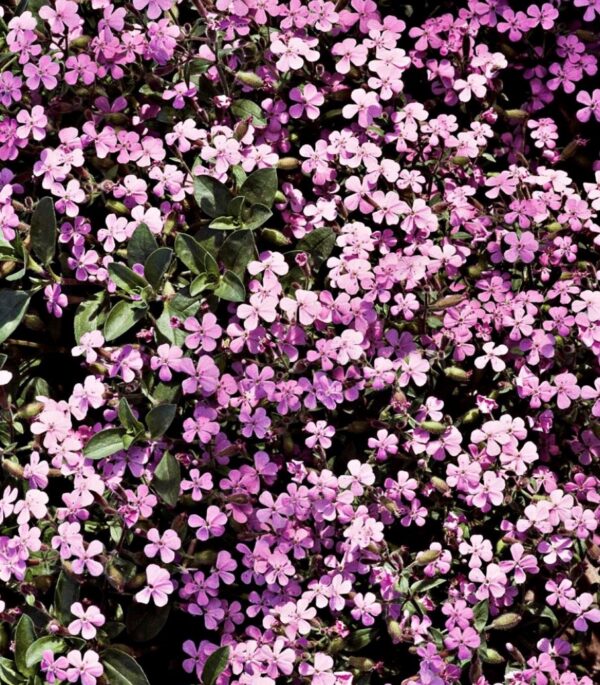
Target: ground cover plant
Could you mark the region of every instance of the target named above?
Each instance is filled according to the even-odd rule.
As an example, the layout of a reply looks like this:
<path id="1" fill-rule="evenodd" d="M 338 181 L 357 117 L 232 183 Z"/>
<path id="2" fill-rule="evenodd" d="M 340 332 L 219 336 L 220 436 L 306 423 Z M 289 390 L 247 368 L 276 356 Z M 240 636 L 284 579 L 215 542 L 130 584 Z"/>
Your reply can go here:
<path id="1" fill-rule="evenodd" d="M 0 13 L 0 684 L 400 685 L 491 684 L 592 685 L 600 679 L 599 545 L 600 495 L 600 291 L 597 280 L 600 214 L 600 1 L 594 0 L 415 2 L 360 0 L 4 0 Z"/>

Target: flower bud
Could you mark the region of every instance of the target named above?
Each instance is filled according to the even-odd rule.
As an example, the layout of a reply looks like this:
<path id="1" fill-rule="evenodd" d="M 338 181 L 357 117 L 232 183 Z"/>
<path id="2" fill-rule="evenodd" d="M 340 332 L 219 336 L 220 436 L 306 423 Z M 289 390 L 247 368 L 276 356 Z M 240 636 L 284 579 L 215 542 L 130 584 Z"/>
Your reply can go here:
<path id="1" fill-rule="evenodd" d="M 44 406 L 43 402 L 36 401 L 27 404 L 23 406 L 20 410 L 15 413 L 15 418 L 23 418 L 30 419 L 36 416 L 43 410 Z"/>
<path id="2" fill-rule="evenodd" d="M 439 422 L 435 421 L 424 421 L 419 424 L 419 427 L 434 435 L 441 435 L 447 430 L 448 426 Z"/>
<path id="3" fill-rule="evenodd" d="M 117 200 L 109 199 L 105 201 L 105 206 L 112 211 L 118 214 L 125 215 L 129 213 L 129 211 L 125 205 L 125 204 Z"/>
<path id="4" fill-rule="evenodd" d="M 504 115 L 511 119 L 522 120 L 529 118 L 529 113 L 521 109 L 509 109 L 504 111 Z"/>
<path id="5" fill-rule="evenodd" d="M 397 621 L 392 619 L 387 622 L 387 629 L 393 643 L 397 643 L 401 641 L 402 637 L 402 629 L 400 623 Z"/>
<path id="6" fill-rule="evenodd" d="M 433 562 L 441 556 L 442 550 L 430 549 L 418 553 L 415 559 L 416 566 L 425 566 Z"/>
<path id="7" fill-rule="evenodd" d="M 261 238 L 267 242 L 273 245 L 278 246 L 286 246 L 290 244 L 291 240 L 281 232 L 274 229 L 266 228 L 261 230 Z"/>
<path id="8" fill-rule="evenodd" d="M 247 86 L 253 88 L 260 88 L 264 86 L 264 82 L 262 78 L 256 74 L 252 72 L 242 71 L 238 71 L 235 76 L 238 81 Z"/>
<path id="9" fill-rule="evenodd" d="M 459 382 L 466 382 L 470 379 L 471 373 L 464 370 L 458 367 L 447 367 L 444 371 L 445 376 L 451 380 Z"/>
<path id="10" fill-rule="evenodd" d="M 283 157 L 278 160 L 277 164 L 277 168 L 283 170 L 289 171 L 298 168 L 300 165 L 300 160 L 294 157 Z"/>
<path id="11" fill-rule="evenodd" d="M 515 627 L 520 623 L 522 619 L 521 615 L 516 613 L 510 612 L 497 617 L 494 619 L 490 625 L 490 629 L 503 630 L 509 630 Z"/>
<path id="12" fill-rule="evenodd" d="M 450 486 L 442 479 L 436 476 L 432 476 L 430 481 L 433 486 L 439 493 L 444 494 L 450 492 Z"/>

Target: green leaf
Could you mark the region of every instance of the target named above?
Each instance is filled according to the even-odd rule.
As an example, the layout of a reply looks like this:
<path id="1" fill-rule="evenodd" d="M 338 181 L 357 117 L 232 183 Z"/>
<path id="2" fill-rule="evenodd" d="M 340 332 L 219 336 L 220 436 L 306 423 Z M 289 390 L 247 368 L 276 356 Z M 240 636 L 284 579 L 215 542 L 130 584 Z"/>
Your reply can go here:
<path id="1" fill-rule="evenodd" d="M 26 658 L 27 651 L 36 639 L 33 621 L 27 614 L 23 614 L 17 624 L 15 632 L 15 647 L 14 651 L 15 657 L 15 662 L 19 671 L 24 675 L 31 675 L 31 669 L 27 667 Z"/>
<path id="2" fill-rule="evenodd" d="M 236 99 L 231 106 L 232 113 L 238 118 L 246 120 L 250 119 L 253 125 L 258 128 L 264 128 L 267 124 L 267 120 L 264 112 L 258 104 L 248 99 Z"/>
<path id="3" fill-rule="evenodd" d="M 154 236 L 146 224 L 140 224 L 135 230 L 127 246 L 127 259 L 130 266 L 137 263 L 144 264 L 149 255 L 158 248 L 158 244 Z"/>
<path id="4" fill-rule="evenodd" d="M 297 243 L 296 248 L 297 251 L 306 252 L 309 256 L 312 262 L 314 269 L 318 270 L 331 254 L 335 245 L 336 237 L 334 231 L 327 227 L 315 228 Z"/>
<path id="5" fill-rule="evenodd" d="M 108 648 L 102 655 L 101 660 L 105 669 L 105 675 L 107 682 L 111 685 L 150 685 L 145 673 L 135 659 L 128 654 L 116 648 Z"/>
<path id="6" fill-rule="evenodd" d="M 242 229 L 233 232 L 227 238 L 220 249 L 219 258 L 223 263 L 227 269 L 233 272 L 242 279 L 244 277 L 248 263 L 254 259 L 256 255 L 256 246 L 253 233 L 250 230 Z"/>
<path id="7" fill-rule="evenodd" d="M 6 685 L 21 685 L 27 681 L 19 674 L 13 661 L 4 657 L 0 657 L 0 682 Z"/>
<path id="8" fill-rule="evenodd" d="M 104 325 L 104 337 L 106 341 L 110 341 L 114 340 L 122 335 L 144 318 L 146 311 L 146 306 L 138 303 L 121 300 L 110 310 Z"/>
<path id="9" fill-rule="evenodd" d="M 261 204 L 269 208 L 273 205 L 278 186 L 277 170 L 273 168 L 255 170 L 245 181 L 240 190 L 240 195 L 244 196 L 250 204 Z"/>
<path id="10" fill-rule="evenodd" d="M 146 417 L 146 424 L 152 438 L 158 438 L 165 434 L 173 421 L 176 414 L 177 406 L 173 404 L 164 404 L 155 407 L 149 411 Z"/>
<path id="11" fill-rule="evenodd" d="M 190 271 L 197 275 L 208 273 L 219 274 L 219 269 L 214 257 L 195 240 L 192 236 L 185 234 L 178 234 L 175 241 L 175 252 L 178 257 Z"/>
<path id="12" fill-rule="evenodd" d="M 108 272 L 111 279 L 124 291 L 129 293 L 136 290 L 142 289 L 147 286 L 148 282 L 145 278 L 138 274 L 130 268 L 123 264 L 118 262 L 114 262 L 108 265 Z"/>
<path id="13" fill-rule="evenodd" d="M 231 200 L 228 207 L 228 215 L 239 219 L 241 218 L 243 209 L 247 205 L 246 200 L 244 196 L 238 195 Z"/>
<path id="14" fill-rule="evenodd" d="M 195 297 L 205 290 L 214 288 L 218 284 L 219 278 L 212 274 L 205 273 L 197 276 L 190 285 L 189 291 L 191 296 Z"/>
<path id="15" fill-rule="evenodd" d="M 447 582 L 447 578 L 426 578 L 416 582 L 410 586 L 410 593 L 413 594 L 418 593 L 422 593 L 430 590 L 434 588 Z"/>
<path id="16" fill-rule="evenodd" d="M 64 639 L 54 636 L 49 635 L 40 638 L 34 641 L 29 647 L 26 652 L 25 661 L 28 668 L 31 669 L 42 660 L 43 654 L 45 651 L 49 650 L 56 654 L 65 651 L 67 646 Z"/>
<path id="17" fill-rule="evenodd" d="M 201 679 L 202 685 L 215 685 L 219 675 L 227 668 L 230 651 L 229 645 L 223 647 L 219 648 L 208 657 L 203 670 Z"/>
<path id="18" fill-rule="evenodd" d="M 52 259 L 55 253 L 57 238 L 57 225 L 54 207 L 54 203 L 51 197 L 42 197 L 38 203 L 32 215 L 30 228 L 31 244 L 34 253 L 41 261 L 43 265 L 47 265 Z"/>
<path id="19" fill-rule="evenodd" d="M 209 227 L 214 230 L 235 230 L 240 228 L 240 221 L 234 217 L 226 216 L 219 216 L 210 223 Z"/>
<path id="20" fill-rule="evenodd" d="M 84 334 L 100 328 L 103 322 L 104 315 L 102 310 L 107 302 L 107 293 L 103 290 L 95 294 L 79 304 L 74 319 L 74 331 L 76 343 L 79 343 Z"/>
<path id="21" fill-rule="evenodd" d="M 242 223 L 243 227 L 249 230 L 254 230 L 265 224 L 272 216 L 271 210 L 266 206 L 262 204 L 253 204 L 250 209 L 247 216 L 244 216 Z"/>
<path id="22" fill-rule="evenodd" d="M 119 403 L 118 414 L 120 422 L 127 432 L 133 435 L 136 435 L 144 431 L 144 425 L 134 415 L 127 400 L 124 396 Z"/>
<path id="23" fill-rule="evenodd" d="M 30 301 L 30 295 L 24 291 L 20 291 L 7 289 L 2 289 L 0 292 L 0 343 L 4 342 L 13 332 L 18 326 L 26 312 Z"/>
<path id="24" fill-rule="evenodd" d="M 346 639 L 346 643 L 345 650 L 352 652 L 359 651 L 372 642 L 378 632 L 373 628 L 360 628 L 349 635 Z"/>
<path id="25" fill-rule="evenodd" d="M 473 608 L 474 625 L 476 632 L 482 632 L 484 628 L 487 624 L 489 615 L 489 604 L 488 600 L 482 600 L 476 604 Z"/>
<path id="26" fill-rule="evenodd" d="M 231 194 L 227 187 L 222 183 L 209 175 L 201 175 L 194 178 L 194 196 L 198 205 L 204 213 L 213 218 L 226 214 L 227 207 L 231 198 Z"/>
<path id="27" fill-rule="evenodd" d="M 222 299 L 233 302 L 244 302 L 246 294 L 244 284 L 236 274 L 232 271 L 226 270 L 221 278 L 219 284 L 213 293 Z"/>
<path id="28" fill-rule="evenodd" d="M 70 607 L 79 600 L 80 590 L 80 586 L 75 582 L 65 573 L 61 571 L 58 577 L 55 588 L 53 604 L 56 617 L 64 624 L 70 621 L 72 617 Z"/>
<path id="29" fill-rule="evenodd" d="M 126 623 L 127 632 L 135 642 L 145 642 L 151 640 L 157 636 L 164 627 L 169 617 L 171 609 L 171 603 L 161 607 L 157 607 L 153 605 L 146 605 L 133 602 L 130 606 L 127 612 Z"/>
<path id="30" fill-rule="evenodd" d="M 161 282 L 171 263 L 173 252 L 170 248 L 162 247 L 151 253 L 144 264 L 144 273 L 147 280 L 156 291 L 159 287 Z"/>
<path id="31" fill-rule="evenodd" d="M 172 455 L 166 451 L 155 470 L 152 485 L 161 498 L 169 505 L 174 506 L 178 502 L 181 478 L 181 470 L 179 461 Z"/>
<path id="32" fill-rule="evenodd" d="M 124 433 L 122 429 L 118 428 L 108 428 L 93 435 L 84 448 L 83 453 L 86 458 L 96 460 L 108 457 L 117 452 L 124 449 L 123 437 Z"/>

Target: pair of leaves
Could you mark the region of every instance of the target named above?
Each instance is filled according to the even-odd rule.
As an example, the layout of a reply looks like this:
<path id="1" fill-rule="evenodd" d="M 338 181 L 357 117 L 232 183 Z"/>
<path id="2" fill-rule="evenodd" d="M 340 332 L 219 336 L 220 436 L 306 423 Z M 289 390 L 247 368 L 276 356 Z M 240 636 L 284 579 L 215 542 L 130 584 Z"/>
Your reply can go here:
<path id="1" fill-rule="evenodd" d="M 211 228 L 222 230 L 232 230 L 239 227 L 254 229 L 265 223 L 271 215 L 270 209 L 273 205 L 278 187 L 277 171 L 273 168 L 255 170 L 241 185 L 238 195 L 234 198 L 225 184 L 208 175 L 202 175 L 195 178 L 194 194 L 197 203 L 204 213 L 216 220 L 211 223 Z M 248 213 L 245 217 L 242 213 L 244 206 Z"/>
<path id="2" fill-rule="evenodd" d="M 84 447 L 83 454 L 88 459 L 97 460 L 109 457 L 122 450 L 126 449 L 144 434 L 144 426 L 134 415 L 126 399 L 124 397 L 119 404 L 119 418 L 124 427 L 120 428 L 108 428 L 100 431 L 93 435 Z M 156 439 L 165 434 L 175 417 L 177 407 L 173 404 L 165 404 L 157 406 L 150 410 L 146 416 L 146 424 L 150 439 Z"/>

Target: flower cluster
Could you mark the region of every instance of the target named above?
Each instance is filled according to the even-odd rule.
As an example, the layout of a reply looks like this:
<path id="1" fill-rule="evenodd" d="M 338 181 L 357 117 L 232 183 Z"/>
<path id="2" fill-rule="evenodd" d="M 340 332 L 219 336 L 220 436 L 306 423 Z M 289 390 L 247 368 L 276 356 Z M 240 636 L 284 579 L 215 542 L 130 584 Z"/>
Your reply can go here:
<path id="1" fill-rule="evenodd" d="M 407 5 L 385 0 L 132 0 L 33 0 L 0 7 L 0 461 L 0 682 L 136 685 L 166 682 L 230 685 L 459 685 L 593 685 L 599 677 L 600 458 L 600 164 L 598 160 L 600 20 L 599 0 L 475 0 Z"/>

